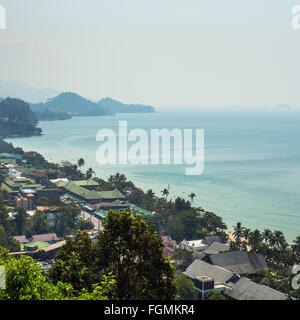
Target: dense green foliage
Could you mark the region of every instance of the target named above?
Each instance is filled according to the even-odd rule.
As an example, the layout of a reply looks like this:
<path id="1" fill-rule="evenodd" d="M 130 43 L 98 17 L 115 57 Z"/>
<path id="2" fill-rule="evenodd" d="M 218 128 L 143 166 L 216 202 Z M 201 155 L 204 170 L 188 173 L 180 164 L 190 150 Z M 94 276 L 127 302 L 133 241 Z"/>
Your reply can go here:
<path id="1" fill-rule="evenodd" d="M 176 273 L 176 277 L 175 277 L 178 288 L 177 297 L 180 300 L 193 300 L 195 297 L 195 293 L 193 281 L 191 280 L 182 273 L 178 271 Z"/>
<path id="2" fill-rule="evenodd" d="M 47 110 L 53 112 L 61 112 L 76 116 L 96 116 L 111 115 L 112 113 L 107 109 L 98 104 L 91 101 L 82 97 L 75 93 L 70 92 L 66 92 L 60 94 L 56 97 L 49 99 L 46 103 L 32 104 L 31 105 L 32 110 L 39 112 L 43 112 Z"/>
<path id="3" fill-rule="evenodd" d="M 0 247 L 0 265 L 4 266 L 6 274 L 6 289 L 0 289 L 0 300 L 108 300 L 107 294 L 112 290 L 115 282 L 113 278 L 104 276 L 99 278 L 99 282 L 93 284 L 92 289 L 89 293 L 86 289 L 79 291 L 74 290 L 71 284 L 59 282 L 54 285 L 52 281 L 50 281 L 46 274 L 43 273 L 39 264 L 34 261 L 31 257 L 23 256 L 19 259 L 16 259 L 8 254 L 8 252 L 4 248 Z"/>
<path id="4" fill-rule="evenodd" d="M 219 292 L 215 290 L 212 290 L 208 292 L 205 296 L 205 300 L 226 300 L 225 296 L 223 295 Z"/>
<path id="5" fill-rule="evenodd" d="M 155 112 L 153 107 L 139 104 L 125 104 L 110 98 L 104 98 L 98 102 L 99 105 L 109 110 L 114 113 L 151 113 Z"/>
<path id="6" fill-rule="evenodd" d="M 51 273 L 51 277 L 56 281 L 61 281 L 71 283 L 78 290 L 85 288 L 90 289 L 92 284 L 96 280 L 103 274 L 114 274 L 116 282 L 115 290 L 111 291 L 111 298 L 116 299 L 135 299 L 139 300 L 146 299 L 173 299 L 177 290 L 174 278 L 174 271 L 169 261 L 162 256 L 163 248 L 163 243 L 154 230 L 145 223 L 138 214 L 134 216 L 126 211 L 121 213 L 110 211 L 107 216 L 104 223 L 104 231 L 99 234 L 96 243 L 93 243 L 87 233 L 78 232 L 74 239 L 68 239 L 66 245 L 60 249 L 55 258 L 55 263 L 52 268 Z"/>
<path id="7" fill-rule="evenodd" d="M 0 104 L 0 137 L 11 137 L 18 136 L 37 135 L 41 134 L 41 129 L 36 127 L 37 123 L 37 120 L 34 114 L 31 110 L 29 104 L 21 100 L 17 99 L 8 98 L 1 101 Z"/>
<path id="8" fill-rule="evenodd" d="M 38 121 L 46 121 L 61 120 L 65 120 L 70 119 L 73 117 L 67 113 L 55 111 L 49 111 L 47 108 L 45 111 L 39 112 L 38 111 L 34 112 L 35 115 Z"/>

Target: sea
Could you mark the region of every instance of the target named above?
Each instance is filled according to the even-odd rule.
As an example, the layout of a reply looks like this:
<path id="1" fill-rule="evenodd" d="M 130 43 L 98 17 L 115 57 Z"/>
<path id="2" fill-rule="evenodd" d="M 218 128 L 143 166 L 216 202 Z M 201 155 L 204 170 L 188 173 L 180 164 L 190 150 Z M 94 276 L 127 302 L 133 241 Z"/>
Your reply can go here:
<path id="1" fill-rule="evenodd" d="M 118 172 L 123 173 L 139 187 L 145 190 L 151 189 L 159 196 L 164 188 L 169 188 L 169 198 L 182 197 L 186 199 L 191 192 L 195 193 L 194 205 L 199 206 L 222 217 L 230 231 L 237 222 L 248 228 L 282 230 L 290 243 L 300 233 L 300 111 L 296 110 L 273 108 L 252 110 L 218 109 L 210 110 L 202 109 L 197 111 L 183 108 L 177 110 L 170 109 L 151 114 L 119 114 L 115 116 L 97 117 L 74 117 L 69 120 L 40 122 L 39 126 L 43 129 L 43 135 L 23 138 L 5 139 L 26 151 L 38 151 L 49 161 L 58 162 L 66 160 L 75 163 L 82 157 L 86 163 L 83 171 L 92 167 L 98 176 L 105 179 L 110 175 Z M 183 129 L 193 129 L 193 134 L 198 129 L 204 129 L 204 172 L 200 175 L 185 175 L 186 164 L 144 164 L 132 165 L 108 164 L 102 165 L 97 162 L 96 153 L 102 142 L 96 140 L 97 132 L 102 129 L 111 129 L 116 135 L 118 141 L 119 121 L 127 121 L 128 131 L 139 128 L 143 129 L 150 135 L 152 129 Z M 179 146 L 171 144 L 171 152 Z"/>

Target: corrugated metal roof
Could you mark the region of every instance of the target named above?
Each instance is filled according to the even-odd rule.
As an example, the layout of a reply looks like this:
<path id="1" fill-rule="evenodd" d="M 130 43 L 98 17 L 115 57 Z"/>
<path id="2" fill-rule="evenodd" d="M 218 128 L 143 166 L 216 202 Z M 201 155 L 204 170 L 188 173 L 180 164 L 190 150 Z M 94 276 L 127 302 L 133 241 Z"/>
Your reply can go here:
<path id="1" fill-rule="evenodd" d="M 258 284 L 246 278 L 242 278 L 237 281 L 237 283 L 233 285 L 232 289 L 224 293 L 230 297 L 237 300 L 287 300 L 288 296 L 285 294 L 266 286 Z"/>

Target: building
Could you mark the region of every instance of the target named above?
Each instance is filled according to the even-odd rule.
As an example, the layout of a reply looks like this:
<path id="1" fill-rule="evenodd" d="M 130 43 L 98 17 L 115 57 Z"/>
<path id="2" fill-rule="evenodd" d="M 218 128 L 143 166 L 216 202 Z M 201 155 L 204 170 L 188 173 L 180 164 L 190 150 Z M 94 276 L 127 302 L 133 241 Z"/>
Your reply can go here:
<path id="1" fill-rule="evenodd" d="M 179 243 L 178 247 L 182 249 L 184 249 L 195 252 L 195 253 L 200 252 L 208 248 L 208 244 L 202 239 L 198 240 L 195 240 L 191 241 L 183 240 L 183 241 Z"/>
<path id="2" fill-rule="evenodd" d="M 65 182 L 58 181 L 57 183 L 58 187 L 68 194 L 76 198 L 81 201 L 87 202 L 90 204 L 98 204 L 104 202 L 112 202 L 118 200 L 122 200 L 125 198 L 123 194 L 117 189 L 111 190 L 113 191 L 100 191 L 90 190 L 87 188 L 79 186 L 77 182 L 71 181 L 67 182 L 69 183 L 63 183 Z"/>
<path id="3" fill-rule="evenodd" d="M 208 255 L 214 254 L 218 254 L 222 252 L 226 252 L 230 250 L 230 246 L 231 245 L 222 243 L 215 241 L 213 242 L 212 242 L 210 246 L 206 249 L 203 252 Z"/>
<path id="4" fill-rule="evenodd" d="M 28 199 L 23 197 L 15 197 L 14 201 L 15 203 L 15 207 L 18 208 L 22 208 L 27 211 L 29 206 L 28 203 Z"/>
<path id="5" fill-rule="evenodd" d="M 52 244 L 57 242 L 61 240 L 60 239 L 55 233 L 50 233 L 48 234 L 34 235 L 29 238 L 27 238 L 24 236 L 14 236 L 13 238 L 18 241 L 22 244 L 30 243 L 35 242 L 48 242 Z"/>
<path id="6" fill-rule="evenodd" d="M 60 194 L 60 192 L 57 188 L 53 188 L 49 189 L 48 188 L 44 189 L 40 189 L 36 190 L 36 198 L 37 200 L 41 198 L 49 198 L 47 199 L 59 198 Z"/>
<path id="7" fill-rule="evenodd" d="M 228 252 L 216 254 L 209 255 L 209 259 L 212 264 L 222 267 L 237 274 L 255 274 L 258 272 L 267 268 L 267 264 L 263 255 L 261 254 L 252 254 L 248 255 L 246 251 L 234 251 L 232 252 Z"/>
<path id="8" fill-rule="evenodd" d="M 215 290 L 222 293 L 230 289 L 230 286 L 240 278 L 237 275 L 230 271 L 218 266 L 213 265 L 201 260 L 197 259 L 185 270 L 184 274 L 192 280 L 194 284 L 194 287 L 197 299 L 202 300 L 206 294 L 211 290 Z"/>
<path id="9" fill-rule="evenodd" d="M 203 242 L 209 246 L 214 242 L 222 243 L 222 242 L 219 236 L 207 236 L 209 237 L 205 237 Z"/>
<path id="10" fill-rule="evenodd" d="M 264 285 L 258 284 L 250 280 L 245 278 L 241 278 L 227 291 L 224 293 L 229 299 L 234 300 L 287 300 L 289 299 L 288 295 L 271 288 Z"/>
<path id="11" fill-rule="evenodd" d="M 100 188 L 99 183 L 92 179 L 88 179 L 86 180 L 78 180 L 72 181 L 72 182 L 81 187 L 83 187 L 90 190 L 100 191 Z"/>
<path id="12" fill-rule="evenodd" d="M 43 186 L 35 183 L 32 179 L 23 177 L 17 178 L 10 178 L 6 177 L 4 181 L 1 185 L 1 190 L 5 191 L 9 194 L 10 200 L 12 200 L 13 201 L 16 196 L 18 196 L 21 189 L 29 189 L 34 190 L 39 189 Z"/>

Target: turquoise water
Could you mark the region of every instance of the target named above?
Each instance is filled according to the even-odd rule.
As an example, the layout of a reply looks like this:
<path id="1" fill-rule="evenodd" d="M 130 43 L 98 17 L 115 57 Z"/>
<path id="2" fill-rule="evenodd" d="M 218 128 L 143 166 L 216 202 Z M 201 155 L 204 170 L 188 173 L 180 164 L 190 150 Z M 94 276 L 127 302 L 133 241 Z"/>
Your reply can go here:
<path id="1" fill-rule="evenodd" d="M 300 111 L 276 111 L 202 112 L 185 114 L 165 112 L 154 114 L 119 115 L 114 117 L 76 117 L 70 120 L 39 123 L 45 135 L 38 137 L 7 139 L 27 151 L 32 150 L 42 153 L 47 159 L 55 162 L 65 160 L 74 162 L 82 156 L 86 161 L 86 168 L 93 167 L 99 177 L 106 178 L 112 173 L 123 172 L 139 186 L 145 189 L 151 188 L 157 193 L 170 184 L 170 197 L 178 196 L 185 197 L 192 192 L 196 193 L 195 203 L 222 216 L 230 229 L 238 220 L 248 227 L 262 229 L 266 228 L 282 230 L 290 241 L 300 233 Z M 205 172 L 199 176 L 185 176 L 184 171 L 185 165 L 110 165 L 100 166 L 96 160 L 96 151 L 100 144 L 96 139 L 96 133 L 103 128 L 112 128 L 118 133 L 118 120 L 128 120 L 128 130 L 135 128 L 142 128 L 148 131 L 153 128 L 205 129 Z"/>

